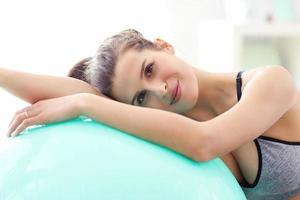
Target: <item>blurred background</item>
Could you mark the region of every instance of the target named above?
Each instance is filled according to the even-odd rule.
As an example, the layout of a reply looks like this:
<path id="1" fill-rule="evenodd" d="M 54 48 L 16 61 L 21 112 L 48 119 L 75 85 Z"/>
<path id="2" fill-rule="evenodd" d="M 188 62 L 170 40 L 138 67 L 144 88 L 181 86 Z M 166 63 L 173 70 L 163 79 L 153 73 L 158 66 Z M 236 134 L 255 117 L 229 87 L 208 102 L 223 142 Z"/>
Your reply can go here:
<path id="1" fill-rule="evenodd" d="M 124 29 L 133 28 L 143 33 L 145 37 L 153 40 L 158 37 L 167 41 L 173 45 L 178 56 L 182 57 L 194 66 L 213 72 L 225 72 L 243 70 L 266 65 L 284 65 L 292 74 L 299 89 L 300 85 L 300 0 L 154 0 L 150 1 L 134 0 L 79 0 L 75 1 L 59 0 L 26 0 L 11 0 L 9 1 L 0 1 L 0 67 L 35 73 L 62 76 L 66 76 L 70 68 L 78 61 L 93 54 L 104 39 Z M 16 98 L 0 88 L 0 135 L 6 132 L 8 124 L 16 111 L 28 105 L 28 103 Z"/>

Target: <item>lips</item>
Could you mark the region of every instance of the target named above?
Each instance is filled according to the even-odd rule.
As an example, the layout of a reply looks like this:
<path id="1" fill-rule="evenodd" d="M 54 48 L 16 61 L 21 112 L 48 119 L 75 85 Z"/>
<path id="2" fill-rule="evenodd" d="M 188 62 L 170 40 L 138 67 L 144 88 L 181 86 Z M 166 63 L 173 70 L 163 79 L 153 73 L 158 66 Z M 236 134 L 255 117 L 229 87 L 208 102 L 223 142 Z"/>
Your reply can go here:
<path id="1" fill-rule="evenodd" d="M 170 103 L 170 105 L 175 104 L 180 98 L 181 94 L 181 90 L 180 85 L 178 80 L 177 79 L 177 83 L 172 93 L 172 99 Z"/>

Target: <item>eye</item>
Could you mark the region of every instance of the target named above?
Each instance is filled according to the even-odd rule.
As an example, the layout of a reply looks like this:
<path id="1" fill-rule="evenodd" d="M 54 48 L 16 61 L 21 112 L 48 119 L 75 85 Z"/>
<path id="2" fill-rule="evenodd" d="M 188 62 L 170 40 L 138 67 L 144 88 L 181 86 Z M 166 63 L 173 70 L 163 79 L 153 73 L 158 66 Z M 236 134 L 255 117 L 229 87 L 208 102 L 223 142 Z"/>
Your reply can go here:
<path id="1" fill-rule="evenodd" d="M 145 76 L 150 77 L 151 77 L 153 71 L 153 67 L 154 63 L 153 61 L 152 63 L 148 64 L 145 69 Z"/>
<path id="2" fill-rule="evenodd" d="M 145 99 L 145 97 L 147 93 L 146 89 L 145 91 L 144 89 L 143 91 L 141 91 L 137 97 L 137 103 L 140 105 L 142 105 Z"/>

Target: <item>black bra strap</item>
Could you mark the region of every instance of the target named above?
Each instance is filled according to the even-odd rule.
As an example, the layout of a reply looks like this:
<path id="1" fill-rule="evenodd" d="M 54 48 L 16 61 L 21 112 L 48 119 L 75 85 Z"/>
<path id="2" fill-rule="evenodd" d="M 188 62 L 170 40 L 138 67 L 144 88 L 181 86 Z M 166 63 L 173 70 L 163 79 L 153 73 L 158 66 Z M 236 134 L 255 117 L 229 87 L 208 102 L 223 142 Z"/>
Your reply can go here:
<path id="1" fill-rule="evenodd" d="M 236 82 L 237 97 L 238 101 L 240 100 L 242 94 L 241 90 L 242 84 L 242 79 L 241 74 L 242 76 L 243 71 L 239 71 L 237 75 Z"/>

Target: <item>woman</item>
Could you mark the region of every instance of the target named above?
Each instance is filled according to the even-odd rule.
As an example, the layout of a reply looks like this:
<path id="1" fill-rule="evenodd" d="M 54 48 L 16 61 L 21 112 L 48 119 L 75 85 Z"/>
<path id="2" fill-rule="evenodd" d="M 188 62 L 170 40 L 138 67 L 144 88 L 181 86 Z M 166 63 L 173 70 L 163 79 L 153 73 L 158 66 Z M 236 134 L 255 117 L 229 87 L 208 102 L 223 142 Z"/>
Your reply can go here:
<path id="1" fill-rule="evenodd" d="M 158 39 L 154 42 L 147 40 L 138 32 L 134 30 L 126 30 L 105 40 L 98 50 L 94 57 L 78 62 L 68 75 L 77 79 L 70 78 L 36 75 L 3 69 L 0 72 L 0 83 L 3 88 L 32 104 L 16 113 L 10 125 L 8 136 L 16 136 L 28 126 L 60 121 L 84 115 L 112 126 L 144 139 L 167 147 L 196 161 L 203 162 L 218 157 L 222 159 L 232 172 L 243 188 L 248 199 L 277 199 L 300 198 L 300 123 L 300 95 L 293 83 L 291 76 L 287 70 L 280 66 L 270 66 L 237 73 L 210 73 L 196 68 L 188 64 L 174 55 L 174 49 L 170 44 Z"/>

